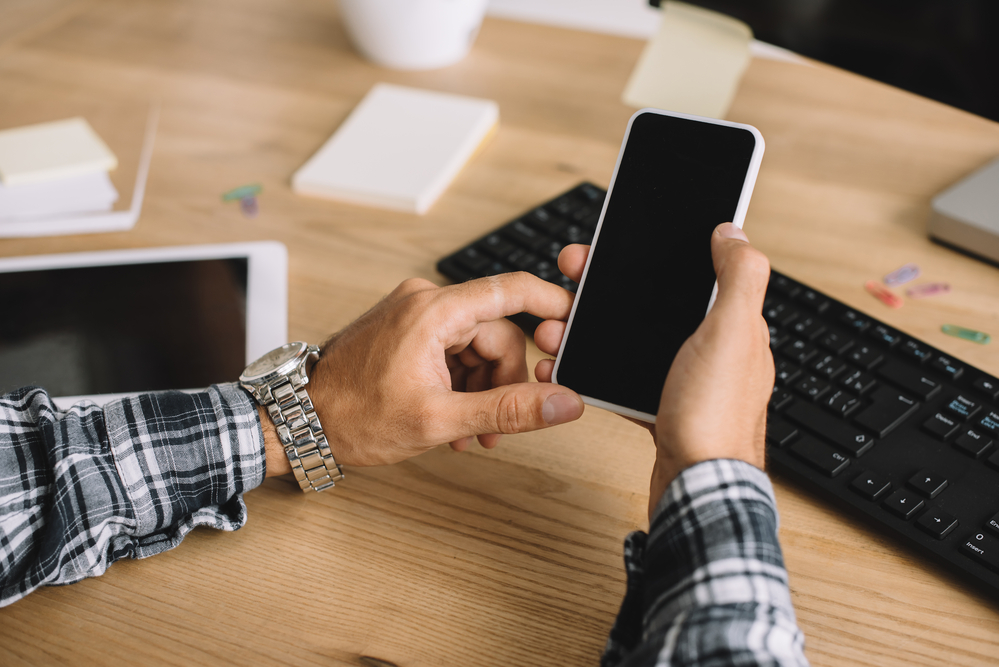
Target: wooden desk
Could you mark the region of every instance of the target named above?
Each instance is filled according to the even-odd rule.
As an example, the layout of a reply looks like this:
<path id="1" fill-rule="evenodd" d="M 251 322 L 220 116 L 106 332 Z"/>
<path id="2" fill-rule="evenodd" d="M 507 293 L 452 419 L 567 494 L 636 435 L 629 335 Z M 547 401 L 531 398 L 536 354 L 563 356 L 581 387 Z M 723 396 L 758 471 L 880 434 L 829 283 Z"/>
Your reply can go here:
<path id="1" fill-rule="evenodd" d="M 290 248 L 292 338 L 316 341 L 346 324 L 407 276 L 442 280 L 433 270 L 435 259 L 584 178 L 606 186 L 630 112 L 618 98 L 642 45 L 632 40 L 487 19 L 472 55 L 454 67 L 424 74 L 377 70 L 350 51 L 332 2 L 119 1 L 9 0 L 0 9 L 0 128 L 74 108 L 103 122 L 160 98 L 162 113 L 145 208 L 131 233 L 0 241 L 0 255 L 265 239 L 279 239 Z M 178 549 L 145 562 L 118 562 L 106 575 L 69 587 L 44 589 L 0 612 L 0 664 L 138 664 L 595 665 L 623 592 L 620 544 L 627 531 L 643 526 L 653 447 L 643 430 L 592 408 L 580 422 L 545 433 L 510 437 L 496 450 L 456 454 L 444 448 L 395 467 L 350 471 L 348 482 L 331 494 L 305 496 L 278 479 L 247 495 L 250 523 L 236 534 L 197 530 Z M 999 153 L 998 125 L 830 68 L 753 61 L 729 117 L 760 127 L 768 147 L 746 229 L 774 266 L 990 372 L 999 374 L 998 344 L 981 347 L 941 335 L 939 325 L 950 321 L 999 335 L 999 271 L 927 242 L 924 227 L 932 195 Z M 814 665 L 994 664 L 999 634 L 998 604 L 777 478 L 783 543 L 799 618 Z M 301 198 L 290 193 L 288 179 L 377 80 L 490 97 L 501 106 L 502 129 L 426 216 L 418 217 Z M 906 262 L 918 262 L 928 278 L 950 281 L 954 293 L 892 311 L 867 296 L 861 285 Z M 247 220 L 219 194 L 247 182 L 263 183 L 260 217 Z"/>

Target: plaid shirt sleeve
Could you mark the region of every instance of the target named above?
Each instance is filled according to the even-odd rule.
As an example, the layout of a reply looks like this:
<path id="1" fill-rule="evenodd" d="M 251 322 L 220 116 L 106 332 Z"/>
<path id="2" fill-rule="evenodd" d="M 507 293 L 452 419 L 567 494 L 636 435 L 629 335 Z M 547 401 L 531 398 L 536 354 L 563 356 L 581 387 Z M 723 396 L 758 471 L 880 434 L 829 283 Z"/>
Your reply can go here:
<path id="1" fill-rule="evenodd" d="M 57 410 L 44 390 L 28 387 L 0 397 L 0 607 L 12 603 L 43 585 L 67 584 L 102 574 L 112 562 L 125 557 L 144 558 L 177 546 L 188 532 L 200 525 L 232 532 L 246 523 L 246 508 L 241 495 L 264 481 L 264 447 L 257 409 L 249 396 L 235 384 L 221 384 L 197 393 L 164 392 L 111 401 L 103 408 L 84 402 L 66 411 Z"/>
<path id="2" fill-rule="evenodd" d="M 777 534 L 778 518 L 772 487 L 766 474 L 748 463 L 732 460 L 716 460 L 700 463 L 682 472 L 670 485 L 655 512 L 648 535 L 639 531 L 629 535 L 625 542 L 627 593 L 601 662 L 602 667 L 672 666 L 676 665 L 777 666 L 805 666 L 804 637 L 797 625 Z"/>

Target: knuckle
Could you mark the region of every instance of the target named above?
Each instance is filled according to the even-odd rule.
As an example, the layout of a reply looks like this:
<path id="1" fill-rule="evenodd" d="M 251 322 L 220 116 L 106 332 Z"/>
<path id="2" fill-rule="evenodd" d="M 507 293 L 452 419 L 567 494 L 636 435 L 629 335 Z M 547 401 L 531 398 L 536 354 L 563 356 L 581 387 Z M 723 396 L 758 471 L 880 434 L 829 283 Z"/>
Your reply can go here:
<path id="1" fill-rule="evenodd" d="M 501 399 L 497 405 L 495 418 L 498 429 L 501 433 L 508 434 L 519 433 L 525 428 L 525 415 L 523 411 L 524 407 L 516 394 L 511 392 L 505 392 Z"/>
<path id="2" fill-rule="evenodd" d="M 437 289 L 436 285 L 428 280 L 421 278 L 409 278 L 400 283 L 393 292 L 394 295 L 401 296 L 410 295 L 425 291 L 429 291 Z"/>

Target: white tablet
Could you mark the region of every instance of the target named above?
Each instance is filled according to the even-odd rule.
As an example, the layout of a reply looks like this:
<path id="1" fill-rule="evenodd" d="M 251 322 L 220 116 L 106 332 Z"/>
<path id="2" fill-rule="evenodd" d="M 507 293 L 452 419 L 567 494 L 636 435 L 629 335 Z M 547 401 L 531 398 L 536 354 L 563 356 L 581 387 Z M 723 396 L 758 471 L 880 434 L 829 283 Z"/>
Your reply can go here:
<path id="1" fill-rule="evenodd" d="M 287 342 L 287 250 L 281 243 L 269 242 L 189 246 L 0 258 L 0 394 L 28 385 L 43 386 L 62 408 L 85 397 L 102 404 L 119 395 L 170 389 L 192 390 L 220 382 L 235 381 L 248 362 Z"/>

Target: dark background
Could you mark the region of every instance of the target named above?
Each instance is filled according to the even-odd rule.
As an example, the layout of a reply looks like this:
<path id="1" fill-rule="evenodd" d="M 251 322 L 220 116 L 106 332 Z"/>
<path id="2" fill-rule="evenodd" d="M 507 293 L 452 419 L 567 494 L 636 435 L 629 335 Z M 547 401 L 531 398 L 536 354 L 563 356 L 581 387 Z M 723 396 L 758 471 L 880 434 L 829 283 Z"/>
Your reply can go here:
<path id="1" fill-rule="evenodd" d="M 994 120 L 999 120 L 999 3 L 995 0 L 685 0 L 691 3 L 724 13 L 746 22 L 759 40 L 789 49 L 795 52 L 890 84 Z M 658 7 L 658 0 L 649 3 Z"/>

